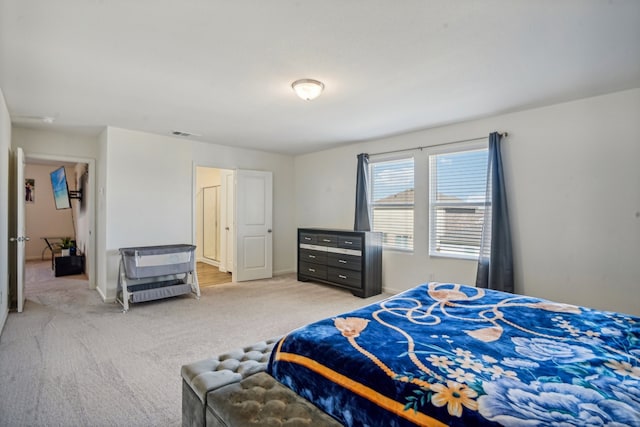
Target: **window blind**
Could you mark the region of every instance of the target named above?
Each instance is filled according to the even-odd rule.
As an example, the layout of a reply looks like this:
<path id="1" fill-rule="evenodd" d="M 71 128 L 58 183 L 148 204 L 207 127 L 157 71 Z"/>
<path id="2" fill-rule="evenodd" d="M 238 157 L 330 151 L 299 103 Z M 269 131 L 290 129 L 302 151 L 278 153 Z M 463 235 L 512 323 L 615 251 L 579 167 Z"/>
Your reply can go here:
<path id="1" fill-rule="evenodd" d="M 430 255 L 455 257 L 460 258 L 478 258 L 487 198 L 486 190 L 487 168 L 487 149 L 471 150 L 429 155 L 430 173 Z"/>
<path id="2" fill-rule="evenodd" d="M 412 157 L 394 160 L 374 162 L 370 163 L 371 203 L 372 230 L 383 232 L 383 243 L 385 247 L 407 250 L 413 250 L 414 230 L 414 159 Z"/>

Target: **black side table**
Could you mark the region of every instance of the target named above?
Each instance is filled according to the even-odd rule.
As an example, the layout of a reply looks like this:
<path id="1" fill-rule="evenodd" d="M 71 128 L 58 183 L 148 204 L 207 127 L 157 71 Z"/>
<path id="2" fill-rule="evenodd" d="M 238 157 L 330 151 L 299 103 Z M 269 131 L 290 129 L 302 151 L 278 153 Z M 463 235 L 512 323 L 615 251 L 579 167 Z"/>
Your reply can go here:
<path id="1" fill-rule="evenodd" d="M 55 267 L 55 277 L 70 275 L 82 274 L 84 271 L 84 255 L 73 255 L 71 256 L 59 256 L 55 257 L 54 261 Z"/>

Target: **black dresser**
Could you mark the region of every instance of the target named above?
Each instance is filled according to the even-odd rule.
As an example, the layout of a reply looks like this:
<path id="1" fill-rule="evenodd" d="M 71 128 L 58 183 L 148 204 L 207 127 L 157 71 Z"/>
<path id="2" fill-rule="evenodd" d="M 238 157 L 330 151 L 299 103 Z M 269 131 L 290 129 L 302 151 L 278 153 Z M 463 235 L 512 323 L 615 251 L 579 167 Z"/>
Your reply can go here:
<path id="1" fill-rule="evenodd" d="M 382 233 L 312 228 L 299 228 L 298 233 L 298 280 L 303 281 L 311 280 L 331 284 L 349 289 L 354 295 L 365 298 L 382 293 L 381 277 L 382 263 Z"/>

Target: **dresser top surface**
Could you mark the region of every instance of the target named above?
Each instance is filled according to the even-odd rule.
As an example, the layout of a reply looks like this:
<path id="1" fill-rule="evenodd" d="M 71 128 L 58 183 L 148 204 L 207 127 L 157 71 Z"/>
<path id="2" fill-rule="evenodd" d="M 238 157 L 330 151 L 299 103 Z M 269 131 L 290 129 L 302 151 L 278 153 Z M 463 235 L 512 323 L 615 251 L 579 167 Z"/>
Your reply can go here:
<path id="1" fill-rule="evenodd" d="M 297 229 L 300 231 L 322 232 L 337 232 L 341 233 L 348 232 L 354 233 L 352 232 L 360 232 L 362 231 L 358 231 L 346 229 L 333 229 L 329 228 L 311 227 L 301 227 Z"/>

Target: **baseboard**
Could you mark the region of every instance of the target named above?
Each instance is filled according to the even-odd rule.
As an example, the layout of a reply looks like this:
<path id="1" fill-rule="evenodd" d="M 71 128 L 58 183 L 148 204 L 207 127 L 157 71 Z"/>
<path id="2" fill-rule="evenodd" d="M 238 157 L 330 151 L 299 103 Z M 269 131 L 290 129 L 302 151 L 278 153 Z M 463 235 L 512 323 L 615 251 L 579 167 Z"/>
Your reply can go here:
<path id="1" fill-rule="evenodd" d="M 6 310 L 2 310 L 2 311 L 0 314 L 0 340 L 2 335 L 2 334 L 5 323 L 8 316 L 9 311 L 7 308 Z"/>
<path id="2" fill-rule="evenodd" d="M 215 261 L 207 258 L 199 258 L 195 261 L 199 262 L 214 266 L 215 267 L 219 267 L 219 261 Z"/>
<path id="3" fill-rule="evenodd" d="M 279 276 L 287 274 L 295 273 L 295 270 L 293 269 L 286 269 L 284 270 L 272 271 L 273 276 Z"/>
<path id="4" fill-rule="evenodd" d="M 106 296 L 99 287 L 96 286 L 95 288 L 97 292 L 98 292 L 104 303 L 113 303 L 117 300 L 114 298 L 116 297 L 108 298 Z"/>
<path id="5" fill-rule="evenodd" d="M 382 289 L 384 293 L 389 293 L 393 295 L 394 295 L 398 294 L 407 290 L 408 289 L 402 290 L 401 290 L 384 286 L 383 287 Z"/>

